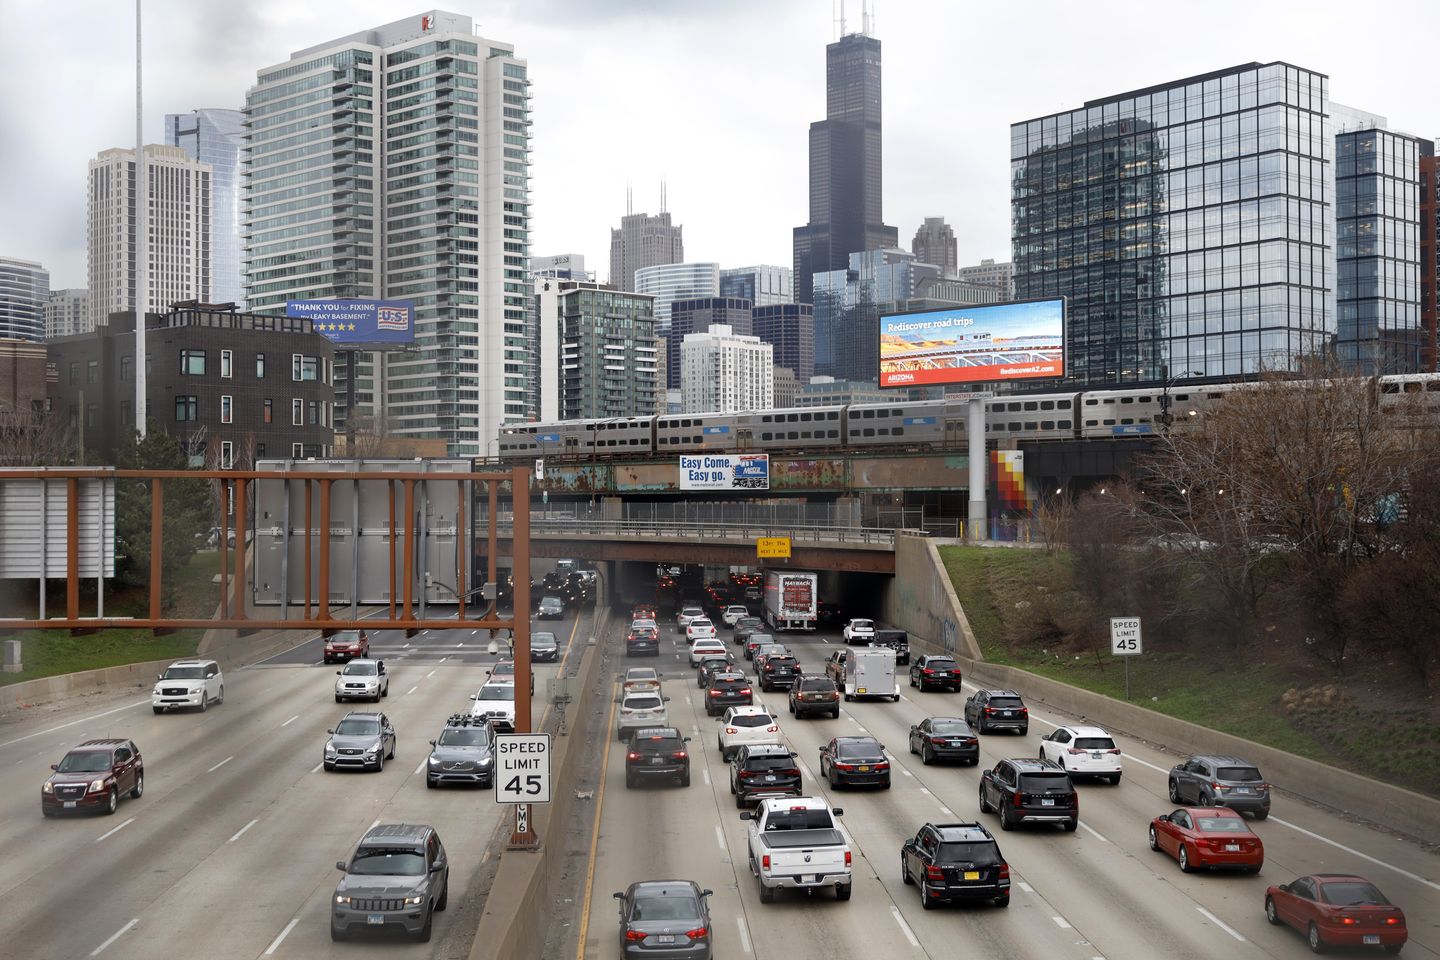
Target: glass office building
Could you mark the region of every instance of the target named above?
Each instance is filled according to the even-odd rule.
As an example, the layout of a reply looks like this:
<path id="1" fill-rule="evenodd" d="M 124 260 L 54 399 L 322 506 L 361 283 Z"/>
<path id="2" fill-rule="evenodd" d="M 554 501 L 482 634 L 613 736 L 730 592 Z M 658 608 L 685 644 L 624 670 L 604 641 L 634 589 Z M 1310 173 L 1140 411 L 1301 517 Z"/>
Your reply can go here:
<path id="1" fill-rule="evenodd" d="M 240 154 L 244 147 L 244 111 L 236 109 L 199 109 L 187 114 L 167 114 L 165 118 L 166 144 L 183 148 L 190 158 L 209 165 L 211 169 L 211 240 L 210 245 L 211 297 L 214 302 L 234 302 L 244 309 L 244 283 L 241 265 L 243 250 L 241 227 L 239 170 Z"/>
<path id="2" fill-rule="evenodd" d="M 1067 297 L 1067 380 L 1079 384 L 1153 382 L 1180 374 L 1228 377 L 1293 366 L 1299 357 L 1326 349 L 1335 334 L 1334 185 L 1327 76 L 1284 63 L 1251 64 L 1088 102 L 1083 107 L 1011 125 L 1012 235 L 1016 299 Z"/>

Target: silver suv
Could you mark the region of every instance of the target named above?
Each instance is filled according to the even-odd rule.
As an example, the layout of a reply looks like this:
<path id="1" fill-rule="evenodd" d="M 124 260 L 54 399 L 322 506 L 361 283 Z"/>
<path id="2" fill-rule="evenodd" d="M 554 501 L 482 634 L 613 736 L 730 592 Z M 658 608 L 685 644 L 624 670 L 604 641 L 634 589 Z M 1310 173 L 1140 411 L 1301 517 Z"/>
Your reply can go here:
<path id="1" fill-rule="evenodd" d="M 434 788 L 443 783 L 467 783 L 491 786 L 494 775 L 494 730 L 484 718 L 464 715 L 451 716 L 438 738 L 430 741 L 432 749 L 427 765 L 426 787 Z"/>
<path id="2" fill-rule="evenodd" d="M 366 699 L 378 703 L 382 697 L 388 697 L 389 687 L 389 678 L 383 660 L 365 658 L 351 660 L 340 670 L 336 671 L 337 677 L 334 688 L 335 701 L 338 703 L 348 699 Z"/>
<path id="3" fill-rule="evenodd" d="M 386 759 L 395 759 L 397 737 L 395 729 L 384 713 L 354 711 L 347 714 L 335 728 L 329 730 L 330 738 L 324 746 L 323 765 L 326 770 L 345 769 L 372 769 L 378 772 L 382 771 Z"/>
<path id="4" fill-rule="evenodd" d="M 1172 768 L 1168 776 L 1169 798 L 1173 804 L 1194 803 L 1202 806 L 1227 807 L 1241 812 L 1248 811 L 1261 821 L 1269 816 L 1271 802 L 1270 787 L 1256 766 L 1243 759 L 1231 756 L 1196 756 Z"/>
<path id="5" fill-rule="evenodd" d="M 338 861 L 336 867 L 345 874 L 332 897 L 331 938 L 336 941 L 345 940 L 355 928 L 378 931 L 399 926 L 419 942 L 429 942 L 432 933 L 433 913 L 447 908 L 449 860 L 433 826 L 405 824 L 382 824 L 372 827 L 360 841 L 350 861 Z"/>

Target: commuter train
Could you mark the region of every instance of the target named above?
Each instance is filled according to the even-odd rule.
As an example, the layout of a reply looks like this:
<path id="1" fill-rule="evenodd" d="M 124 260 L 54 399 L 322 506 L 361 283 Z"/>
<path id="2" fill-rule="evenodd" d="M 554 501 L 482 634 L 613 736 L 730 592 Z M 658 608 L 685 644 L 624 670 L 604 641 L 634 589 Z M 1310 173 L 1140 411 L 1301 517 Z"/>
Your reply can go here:
<path id="1" fill-rule="evenodd" d="M 854 451 L 884 448 L 905 450 L 964 449 L 967 402 L 962 396 L 938 400 L 885 402 L 731 413 L 677 414 L 504 425 L 499 432 L 498 455 L 501 460 L 526 460 L 536 458 L 613 458 L 693 453 Z M 1113 439 L 1147 435 L 1161 431 L 1162 388 L 1154 387 L 998 396 L 984 400 L 987 440 L 1048 440 Z M 1249 383 L 1181 384 L 1169 388 L 1171 429 L 1179 431 L 1233 390 L 1246 388 Z M 1421 392 L 1440 407 L 1440 374 L 1411 374 L 1380 377 L 1380 398 Z"/>

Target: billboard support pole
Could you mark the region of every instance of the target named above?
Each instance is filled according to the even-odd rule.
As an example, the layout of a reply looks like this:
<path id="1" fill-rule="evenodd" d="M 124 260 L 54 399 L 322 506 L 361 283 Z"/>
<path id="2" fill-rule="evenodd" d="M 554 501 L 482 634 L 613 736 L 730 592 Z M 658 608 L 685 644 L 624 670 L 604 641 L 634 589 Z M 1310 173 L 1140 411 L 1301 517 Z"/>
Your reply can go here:
<path id="1" fill-rule="evenodd" d="M 969 509 L 967 521 L 967 539 L 974 541 L 985 539 L 987 521 L 985 415 L 985 398 L 976 397 L 967 402 L 967 447 L 969 470 Z"/>
<path id="2" fill-rule="evenodd" d="M 355 449 L 356 433 L 356 419 L 357 415 L 356 406 L 357 350 L 351 349 L 346 351 L 347 380 L 346 399 L 346 454 L 353 459 L 357 456 Z"/>

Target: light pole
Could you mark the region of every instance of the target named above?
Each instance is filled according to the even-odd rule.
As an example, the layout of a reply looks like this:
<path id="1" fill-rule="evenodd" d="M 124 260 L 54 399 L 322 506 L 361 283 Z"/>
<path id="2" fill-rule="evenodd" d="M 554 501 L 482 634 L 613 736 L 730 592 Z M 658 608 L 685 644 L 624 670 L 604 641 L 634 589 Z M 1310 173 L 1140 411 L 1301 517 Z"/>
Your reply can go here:
<path id="1" fill-rule="evenodd" d="M 1172 377 L 1168 376 L 1168 365 L 1162 365 L 1162 377 L 1165 381 L 1160 400 L 1161 412 L 1158 418 L 1163 426 L 1164 432 L 1168 435 L 1173 419 L 1170 410 L 1170 399 L 1169 392 L 1171 388 L 1177 381 L 1194 376 L 1203 376 L 1203 372 L 1190 370 L 1179 373 Z"/>

